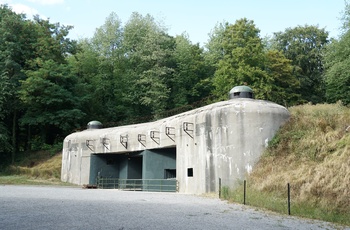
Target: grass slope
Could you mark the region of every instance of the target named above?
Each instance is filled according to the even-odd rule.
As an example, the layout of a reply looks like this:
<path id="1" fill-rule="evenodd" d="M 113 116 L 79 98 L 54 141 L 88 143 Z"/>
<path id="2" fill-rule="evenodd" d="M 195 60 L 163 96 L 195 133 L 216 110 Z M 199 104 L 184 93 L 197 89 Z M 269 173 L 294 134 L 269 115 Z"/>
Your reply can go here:
<path id="1" fill-rule="evenodd" d="M 53 155 L 48 151 L 38 151 L 40 152 L 27 153 L 26 155 L 22 155 L 16 164 L 17 165 L 10 165 L 0 177 L 0 184 L 20 184 L 43 185 L 70 185 L 60 181 L 61 164 L 62 160 L 62 154 L 58 153 Z"/>
<path id="2" fill-rule="evenodd" d="M 347 225 L 350 225 L 350 108 L 337 104 L 329 104 L 311 105 L 307 104 L 290 108 L 291 118 L 279 131 L 272 141 L 253 171 L 248 177 L 247 200 L 248 204 L 265 208 L 278 212 L 287 213 L 287 182 L 291 187 L 291 214 L 311 218 L 315 218 Z M 235 202 L 242 202 L 242 185 L 237 191 L 224 190 L 224 197 Z"/>

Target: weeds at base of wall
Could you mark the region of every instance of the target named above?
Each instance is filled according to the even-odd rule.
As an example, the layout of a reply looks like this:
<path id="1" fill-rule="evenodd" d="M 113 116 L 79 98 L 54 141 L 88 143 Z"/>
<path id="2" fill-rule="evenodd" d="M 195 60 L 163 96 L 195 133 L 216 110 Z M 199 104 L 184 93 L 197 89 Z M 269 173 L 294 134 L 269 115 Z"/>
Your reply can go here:
<path id="1" fill-rule="evenodd" d="M 296 216 L 313 219 L 316 219 L 343 225 L 350 226 L 350 213 L 332 210 L 331 206 L 328 210 L 321 208 L 315 203 L 311 201 L 309 202 L 293 202 L 293 198 L 291 198 L 291 215 Z M 246 205 L 247 205 L 264 209 L 283 214 L 288 215 L 287 189 L 284 197 L 282 194 L 270 193 L 259 191 L 248 186 L 246 190 Z M 233 190 L 226 186 L 221 187 L 221 199 L 227 200 L 230 202 L 236 203 L 243 204 L 244 200 L 244 189 L 242 184 L 237 189 Z"/>

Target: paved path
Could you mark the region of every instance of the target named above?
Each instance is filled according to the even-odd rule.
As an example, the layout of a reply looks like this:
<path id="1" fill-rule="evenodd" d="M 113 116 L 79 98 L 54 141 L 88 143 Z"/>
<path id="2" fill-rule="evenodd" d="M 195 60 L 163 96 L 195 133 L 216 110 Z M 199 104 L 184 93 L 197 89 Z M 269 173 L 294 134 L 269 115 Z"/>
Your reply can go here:
<path id="1" fill-rule="evenodd" d="M 87 189 L 68 187 L 13 186 L 7 185 L 0 185 L 0 230 L 14 229 L 18 230 L 25 229 L 110 229 L 118 230 L 139 229 L 255 229 L 334 229 L 333 224 L 312 220 L 308 220 L 262 212 L 242 205 L 230 204 L 219 199 L 173 193 L 163 193 L 133 192 L 113 190 Z"/>

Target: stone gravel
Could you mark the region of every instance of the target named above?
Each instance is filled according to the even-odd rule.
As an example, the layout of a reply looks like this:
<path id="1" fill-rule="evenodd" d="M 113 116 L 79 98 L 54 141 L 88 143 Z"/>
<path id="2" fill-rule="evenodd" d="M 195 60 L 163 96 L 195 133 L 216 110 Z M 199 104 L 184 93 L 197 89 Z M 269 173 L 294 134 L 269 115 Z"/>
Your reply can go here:
<path id="1" fill-rule="evenodd" d="M 115 229 L 119 230 L 136 229 L 254 229 L 339 229 L 340 227 L 327 222 L 299 218 L 260 211 L 248 206 L 227 203 L 217 198 L 175 193 L 160 193 L 94 189 L 85 189 L 74 187 L 28 186 L 0 185 L 0 229 L 6 230 L 11 229 Z"/>

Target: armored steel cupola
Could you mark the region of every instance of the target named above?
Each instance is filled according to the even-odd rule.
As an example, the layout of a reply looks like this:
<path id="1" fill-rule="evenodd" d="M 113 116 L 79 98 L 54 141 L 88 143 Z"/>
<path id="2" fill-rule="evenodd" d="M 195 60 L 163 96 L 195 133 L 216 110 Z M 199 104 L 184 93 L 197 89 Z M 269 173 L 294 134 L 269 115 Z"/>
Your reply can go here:
<path id="1" fill-rule="evenodd" d="M 242 86 L 236 86 L 231 89 L 229 93 L 229 99 L 244 98 L 254 98 L 253 90 L 249 87 L 244 85 Z"/>
<path id="2" fill-rule="evenodd" d="M 97 121 L 90 121 L 87 125 L 87 129 L 101 129 L 103 126 L 101 122 Z"/>

